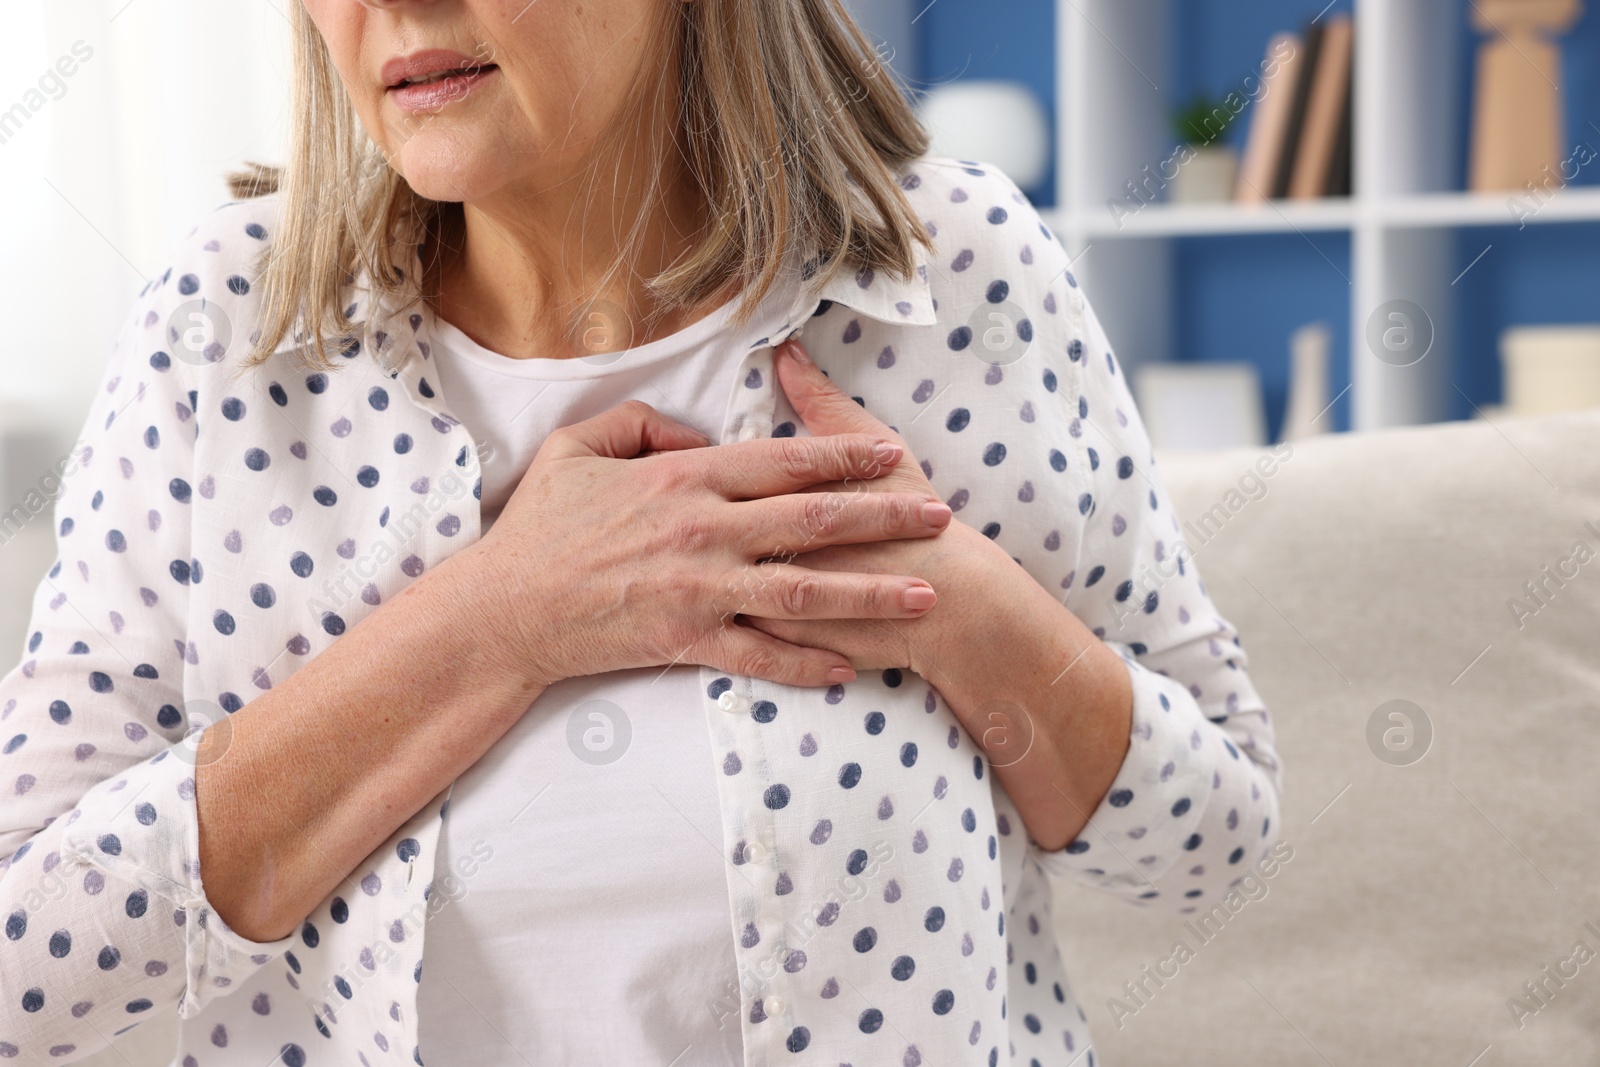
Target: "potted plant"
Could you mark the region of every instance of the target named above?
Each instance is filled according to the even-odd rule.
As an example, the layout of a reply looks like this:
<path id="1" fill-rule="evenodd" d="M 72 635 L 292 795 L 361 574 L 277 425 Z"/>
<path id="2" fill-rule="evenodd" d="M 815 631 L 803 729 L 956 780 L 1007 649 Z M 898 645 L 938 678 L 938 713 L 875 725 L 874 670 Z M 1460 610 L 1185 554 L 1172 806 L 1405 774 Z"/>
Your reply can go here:
<path id="1" fill-rule="evenodd" d="M 1172 182 L 1171 199 L 1175 202 L 1193 203 L 1231 200 L 1238 162 L 1235 151 L 1220 142 L 1221 135 L 1236 116 L 1226 98 L 1213 98 L 1200 93 L 1172 114 L 1172 129 L 1180 144 L 1178 155 L 1179 164 Z"/>

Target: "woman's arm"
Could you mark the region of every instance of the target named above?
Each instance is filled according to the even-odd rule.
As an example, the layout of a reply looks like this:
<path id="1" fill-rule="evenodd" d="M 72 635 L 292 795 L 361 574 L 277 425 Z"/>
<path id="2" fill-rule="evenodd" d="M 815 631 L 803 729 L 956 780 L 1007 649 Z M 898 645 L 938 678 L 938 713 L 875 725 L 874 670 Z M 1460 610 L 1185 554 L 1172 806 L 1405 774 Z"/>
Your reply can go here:
<path id="1" fill-rule="evenodd" d="M 496 588 L 479 542 L 444 560 L 362 620 L 293 675 L 230 716 L 213 752 L 202 743 L 196 774 L 201 869 L 205 870 L 210 899 L 234 930 L 263 942 L 286 937 L 392 833 L 475 762 L 516 722 L 546 687 L 528 663 L 512 664 L 487 622 L 485 601 L 467 591 Z"/>
<path id="2" fill-rule="evenodd" d="M 192 642 L 188 627 L 190 581 L 203 548 L 191 544 L 191 503 L 198 491 L 192 390 L 221 368 L 193 367 L 161 350 L 180 272 L 170 272 L 138 298 L 112 352 L 75 449 L 54 473 L 64 475 L 54 507 L 58 559 L 36 588 L 24 660 L 0 680 L 0 1053 L 33 1062 L 86 1057 L 128 1027 L 177 1005 L 189 1016 L 284 952 L 297 925 L 377 845 L 478 757 L 541 691 L 528 664 L 505 663 L 504 643 L 484 639 L 485 605 L 459 590 L 485 588 L 470 548 L 429 572 L 293 675 L 186 743 L 208 709 L 184 703 L 184 658 L 221 653 Z M 46 507 L 32 521 L 53 521 Z"/>
<path id="3" fill-rule="evenodd" d="M 1083 827 L 1128 754 L 1132 695 L 1128 669 L 1108 646 L 990 537 L 964 522 L 953 522 L 935 539 L 828 548 L 798 557 L 809 564 L 861 571 L 888 565 L 938 582 L 940 608 L 920 620 L 885 624 L 885 620 L 785 623 L 757 617 L 753 624 L 783 639 L 840 649 L 860 668 L 909 667 L 937 687 L 968 733 L 986 750 L 996 776 L 1017 808 L 1033 841 L 1051 850 L 1066 845 Z M 791 340 L 780 347 L 777 367 L 780 384 L 810 433 L 894 433 L 817 368 L 801 343 Z M 871 489 L 933 489 L 917 459 L 908 453 L 894 471 Z"/>
<path id="4" fill-rule="evenodd" d="M 959 519 L 937 539 L 824 550 L 798 557 L 806 565 L 920 574 L 939 588 L 940 606 L 923 619 L 889 625 L 756 623 L 777 637 L 845 652 L 859 669 L 908 666 L 934 685 L 977 743 L 1026 824 L 1037 859 L 1049 873 L 1146 904 L 1183 910 L 1210 906 L 1270 850 L 1278 830 L 1280 772 L 1270 717 L 1247 672 L 1248 657 L 1204 588 L 1153 460 L 1150 441 L 1103 329 L 1072 273 L 1070 257 L 1014 182 L 992 166 L 936 161 L 919 168 L 914 200 L 937 224 L 939 249 L 929 263 L 929 283 L 942 327 L 918 338 L 834 308 L 808 326 L 808 341 L 832 380 L 780 361 L 781 383 L 811 433 L 899 428 L 909 457 L 879 487 L 939 490 Z M 883 345 L 905 344 L 917 356 L 886 362 L 861 357 Z"/>
<path id="5" fill-rule="evenodd" d="M 890 567 L 937 583 L 941 606 L 924 618 L 904 623 L 786 623 L 757 618 L 756 624 L 775 637 L 844 651 L 860 669 L 908 666 L 936 686 L 967 731 L 987 752 L 994 775 L 1018 809 L 1040 862 L 1048 872 L 1136 900 L 1192 909 L 1215 899 L 1262 857 L 1275 841 L 1280 777 L 1270 719 L 1246 672 L 1247 659 L 1232 626 L 1216 612 L 1181 541 L 1181 529 L 1150 458 L 1150 444 L 1101 328 L 1073 281 L 1059 316 L 1060 351 L 1043 351 L 1044 365 L 1025 368 L 1046 378 L 1042 391 L 961 395 L 962 402 L 1010 417 L 985 423 L 978 444 L 1009 434 L 1008 463 L 1021 464 L 1005 478 L 959 469 L 960 453 L 937 452 L 933 465 L 953 474 L 972 520 L 954 523 L 937 539 L 824 549 L 798 558 L 809 565 L 861 572 Z M 888 432 L 888 428 L 808 362 L 783 359 L 777 364 L 782 385 L 811 433 Z M 927 484 L 910 453 L 878 487 L 913 489 Z M 1028 551 L 1031 567 L 1008 554 Z M 1025 507 L 1005 501 L 1019 492 Z"/>
<path id="6" fill-rule="evenodd" d="M 0 1040 L 27 1062 L 85 1057 L 151 1011 L 188 993 L 194 1010 L 221 984 L 243 978 L 283 946 L 250 941 L 214 919 L 207 922 L 193 849 L 193 765 L 180 741 L 190 721 L 182 686 L 187 642 L 195 424 L 189 392 L 191 368 L 162 351 L 167 317 L 180 298 L 170 274 L 141 293 L 114 347 L 73 453 L 51 473 L 63 475 L 54 504 L 57 560 L 35 589 L 24 660 L 0 679 L 0 908 L 6 935 L 0 942 Z M 191 986 L 191 964 L 206 968 L 208 982 Z M 46 507 L 32 521 L 53 521 Z"/>
<path id="7" fill-rule="evenodd" d="M 941 643 L 944 672 L 960 691 L 951 699 L 1018 711 L 1001 754 L 993 755 L 997 774 L 1028 823 L 1039 860 L 1047 872 L 1142 903 L 1188 911 L 1213 904 L 1276 843 L 1281 781 L 1273 723 L 1247 672 L 1248 659 L 1235 628 L 1218 613 L 1202 582 L 1152 455 L 1148 436 L 1098 318 L 1074 284 L 1081 345 L 1069 354 L 1059 392 L 1067 434 L 1077 445 L 1071 465 L 1088 479 L 1075 506 L 1086 512 L 1078 556 L 1062 603 L 1039 587 L 1019 567 L 989 566 L 987 627 L 994 636 L 984 657 L 969 656 L 957 622 L 953 639 Z"/>

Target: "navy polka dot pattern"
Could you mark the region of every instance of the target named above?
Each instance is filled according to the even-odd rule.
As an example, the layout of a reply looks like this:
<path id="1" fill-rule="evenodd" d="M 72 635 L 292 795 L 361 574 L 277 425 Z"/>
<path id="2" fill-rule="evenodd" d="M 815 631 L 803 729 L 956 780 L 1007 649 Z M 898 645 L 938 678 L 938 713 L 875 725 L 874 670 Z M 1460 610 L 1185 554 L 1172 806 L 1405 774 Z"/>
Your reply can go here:
<path id="1" fill-rule="evenodd" d="M 1048 854 L 1029 841 L 1016 809 L 938 691 L 911 671 L 866 672 L 849 684 L 806 690 L 701 668 L 740 988 L 731 993 L 748 1064 L 1095 1063 L 1087 1022 L 1064 971 L 1050 907 L 1050 880 L 1068 880 L 1178 913 L 1211 907 L 1275 841 L 1280 781 L 1271 722 L 1246 672 L 1248 658 L 1179 547 L 1180 531 L 1122 372 L 1059 244 L 1011 181 L 984 164 L 926 158 L 905 169 L 900 182 L 936 244 L 909 281 L 851 270 L 805 295 L 782 334 L 754 339 L 731 387 L 722 441 L 807 434 L 774 380 L 772 346 L 794 330 L 834 382 L 905 437 L 938 492 L 1123 656 L 1134 685 L 1129 757 L 1079 839 Z M 373 300 L 360 277 L 349 287 L 354 336 L 333 339 L 337 371 L 309 373 L 293 361 L 290 341 L 253 373 L 234 365 L 259 313 L 258 254 L 272 242 L 275 197 L 221 207 L 178 250 L 172 266 L 143 291 L 118 340 L 55 508 L 58 557 L 37 589 L 22 663 L 0 680 L 0 1002 L 0 1057 L 80 1058 L 142 1019 L 177 1008 L 182 1067 L 421 1063 L 415 1007 L 426 916 L 448 898 L 430 891 L 448 788 L 395 830 L 293 934 L 270 944 L 243 939 L 210 910 L 198 863 L 192 729 L 224 718 L 286 678 L 404 586 L 480 535 L 477 453 L 430 372 L 432 314 L 421 301 Z M 226 351 L 182 352 L 173 315 L 199 298 L 228 316 L 237 339 Z M 1007 312 L 1022 351 L 991 361 L 991 313 Z"/>

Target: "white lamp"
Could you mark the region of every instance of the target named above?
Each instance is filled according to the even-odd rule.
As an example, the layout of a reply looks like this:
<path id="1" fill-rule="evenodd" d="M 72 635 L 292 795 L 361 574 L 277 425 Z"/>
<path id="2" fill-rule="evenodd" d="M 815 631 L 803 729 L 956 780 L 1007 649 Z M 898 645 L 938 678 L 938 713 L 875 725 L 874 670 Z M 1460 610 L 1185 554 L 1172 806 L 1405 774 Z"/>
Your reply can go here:
<path id="1" fill-rule="evenodd" d="M 1051 135 L 1045 111 L 1031 89 L 1017 82 L 970 80 L 947 83 L 928 92 L 919 104 L 919 116 L 931 133 L 931 154 L 993 164 L 1024 190 L 1037 189 L 1047 175 Z"/>

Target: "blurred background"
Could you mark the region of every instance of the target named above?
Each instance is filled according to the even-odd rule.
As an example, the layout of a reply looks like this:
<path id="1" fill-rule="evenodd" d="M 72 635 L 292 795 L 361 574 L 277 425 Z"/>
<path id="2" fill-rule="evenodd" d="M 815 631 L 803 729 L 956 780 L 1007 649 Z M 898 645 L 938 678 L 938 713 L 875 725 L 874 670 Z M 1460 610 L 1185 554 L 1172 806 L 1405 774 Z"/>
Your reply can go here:
<path id="1" fill-rule="evenodd" d="M 935 129 L 935 151 L 997 163 L 1044 209 L 1131 375 L 1158 448 L 1181 451 L 1267 443 L 1290 437 L 1600 404 L 1600 16 L 1570 0 L 1072 0 L 847 0 Z M 0 279 L 13 334 L 0 375 L 0 500 L 18 502 L 70 445 L 115 336 L 138 291 L 197 220 L 228 199 L 221 173 L 247 159 L 277 161 L 287 122 L 287 0 L 81 0 L 75 4 L 11 3 L 0 18 L 14 60 L 0 77 Z M 49 557 L 0 552 L 0 580 L 31 586 Z M 22 622 L 0 618 L 0 647 L 14 648 Z M 0 539 L 31 525 L 13 513 Z"/>

